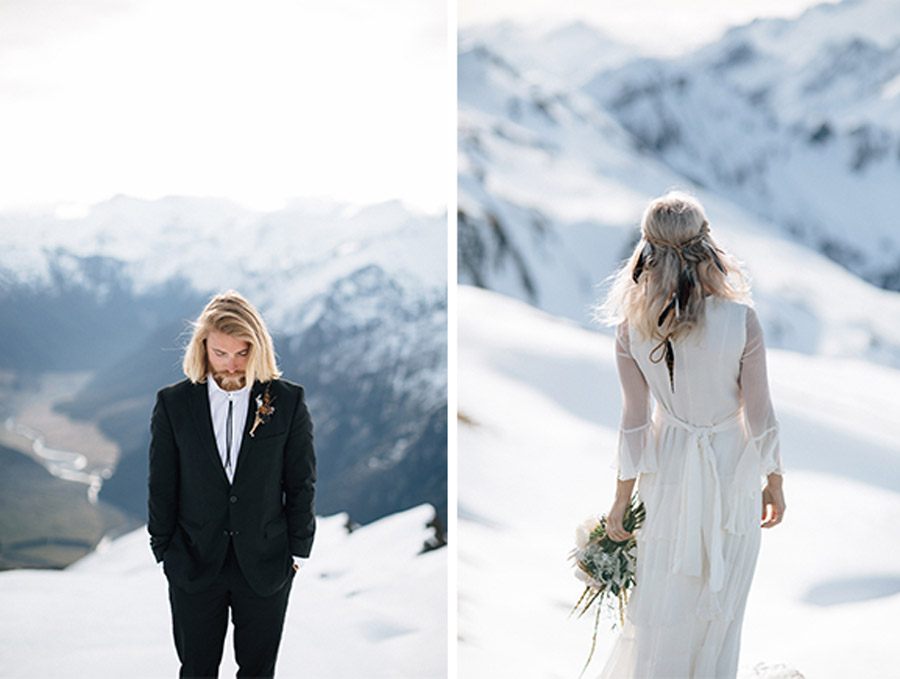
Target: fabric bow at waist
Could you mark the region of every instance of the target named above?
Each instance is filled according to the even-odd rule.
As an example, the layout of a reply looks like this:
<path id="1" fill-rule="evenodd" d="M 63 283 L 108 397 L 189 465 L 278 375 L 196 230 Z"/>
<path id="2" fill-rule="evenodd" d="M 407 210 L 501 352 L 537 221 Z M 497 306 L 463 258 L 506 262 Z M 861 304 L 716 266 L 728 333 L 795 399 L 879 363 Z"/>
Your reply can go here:
<path id="1" fill-rule="evenodd" d="M 724 584 L 724 563 L 722 537 L 723 521 L 722 510 L 722 492 L 711 438 L 713 434 L 737 428 L 742 425 L 742 411 L 739 409 L 721 421 L 709 426 L 697 426 L 680 419 L 662 407 L 656 410 L 662 423 L 683 429 L 689 433 L 684 450 L 684 464 L 681 483 L 680 513 L 674 545 L 672 572 L 689 576 L 701 577 L 704 554 L 708 564 L 708 581 L 704 588 L 705 598 L 721 590 Z M 734 519 L 730 510 L 726 523 L 732 526 Z"/>

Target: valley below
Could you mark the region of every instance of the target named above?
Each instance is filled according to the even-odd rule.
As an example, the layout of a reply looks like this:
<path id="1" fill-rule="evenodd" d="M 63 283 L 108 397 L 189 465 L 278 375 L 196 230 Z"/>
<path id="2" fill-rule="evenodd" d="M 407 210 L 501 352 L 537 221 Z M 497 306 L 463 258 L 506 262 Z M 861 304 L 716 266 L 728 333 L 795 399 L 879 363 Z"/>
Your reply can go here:
<path id="1" fill-rule="evenodd" d="M 102 540 L 116 536 L 139 525 L 138 520 L 98 499 L 104 481 L 112 476 L 120 457 L 119 447 L 106 437 L 93 422 L 75 420 L 56 410 L 55 405 L 73 398 L 92 377 L 90 372 L 49 372 L 36 376 L 4 380 L 0 390 L 3 420 L 0 430 L 0 457 L 4 473 L 0 479 L 0 569 L 23 568 L 64 568 L 93 550 Z"/>

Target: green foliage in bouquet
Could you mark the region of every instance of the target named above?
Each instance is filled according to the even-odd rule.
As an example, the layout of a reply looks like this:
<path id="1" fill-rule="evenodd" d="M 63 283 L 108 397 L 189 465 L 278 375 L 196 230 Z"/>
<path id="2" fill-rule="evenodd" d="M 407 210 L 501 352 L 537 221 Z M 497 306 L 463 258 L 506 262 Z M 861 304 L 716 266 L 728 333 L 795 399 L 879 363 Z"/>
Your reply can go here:
<path id="1" fill-rule="evenodd" d="M 572 613 L 577 611 L 579 619 L 594 606 L 596 613 L 591 649 L 582 674 L 587 668 L 594 653 L 601 609 L 614 607 L 617 602 L 620 624 L 624 625 L 624 615 L 629 595 L 636 581 L 636 559 L 637 543 L 634 535 L 625 541 L 615 541 L 607 535 L 607 518 L 604 514 L 599 519 L 592 517 L 577 528 L 576 535 L 576 546 L 569 555 L 575 562 L 575 576 L 585 584 L 585 589 L 573 608 Z M 643 503 L 638 501 L 636 495 L 631 498 L 623 518 L 623 526 L 626 532 L 632 533 L 642 527 L 646 514 Z"/>

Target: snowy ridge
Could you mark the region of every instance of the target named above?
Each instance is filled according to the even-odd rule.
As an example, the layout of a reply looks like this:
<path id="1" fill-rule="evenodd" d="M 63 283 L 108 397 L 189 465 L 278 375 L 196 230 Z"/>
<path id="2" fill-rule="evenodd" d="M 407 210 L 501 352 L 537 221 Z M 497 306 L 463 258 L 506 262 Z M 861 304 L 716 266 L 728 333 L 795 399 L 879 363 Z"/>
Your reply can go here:
<path id="1" fill-rule="evenodd" d="M 488 46 L 504 59 L 516 64 L 529 77 L 548 80 L 548 84 L 557 81 L 573 84 L 579 84 L 600 70 L 621 65 L 637 55 L 637 49 L 611 37 L 582 21 L 578 20 L 548 28 L 542 24 L 524 25 L 510 20 L 469 28 L 460 37 L 460 51 L 467 51 L 480 45 Z"/>
<path id="2" fill-rule="evenodd" d="M 568 617 L 582 589 L 566 556 L 574 544 L 575 527 L 587 516 L 608 512 L 615 490 L 614 454 L 621 407 L 613 340 L 493 292 L 462 286 L 459 295 L 459 410 L 459 590 L 460 676 L 490 676 L 499 665 L 510 677 L 544 679 L 578 676 L 590 645 L 593 621 Z M 900 421 L 891 416 L 900 382 L 900 371 L 771 349 L 769 372 L 785 464 L 786 521 L 779 527 L 766 531 L 744 621 L 739 677 L 798 678 L 888 677 L 894 675 L 898 660 L 892 622 L 900 613 L 900 553 L 884 548 L 885 537 L 896 533 L 900 510 Z M 597 676 L 612 643 L 611 620 L 601 621 L 594 663 L 585 676 Z M 872 426 L 871 413 L 883 413 Z M 853 545 L 841 547 L 849 535 Z"/>
<path id="3" fill-rule="evenodd" d="M 432 679 L 446 677 L 446 549 L 419 554 L 431 531 L 425 527 L 434 510 L 424 505 L 385 518 L 346 534 L 346 514 L 320 518 L 313 555 L 294 580 L 278 664 L 279 675 L 344 678 L 358 677 Z M 15 571 L 0 573 L 0 595 L 7 613 L 0 622 L 0 635 L 5 641 L 2 675 L 56 678 L 88 675 L 100 678 L 175 676 L 178 665 L 173 643 L 165 577 L 150 553 L 146 529 L 139 529 L 109 544 L 103 552 L 88 556 L 65 571 Z M 225 677 L 235 673 L 230 629 L 220 672 Z M 55 652 L 46 653 L 51 642 Z"/>
<path id="4" fill-rule="evenodd" d="M 726 33 L 726 38 L 743 37 L 755 41 L 763 48 L 776 54 L 794 64 L 802 64 L 808 61 L 823 42 L 843 42 L 864 33 L 867 39 L 886 47 L 895 45 L 900 37 L 900 6 L 896 2 L 875 0 L 843 0 L 837 3 L 823 3 L 810 7 L 795 19 L 771 18 L 756 19 L 745 26 L 734 27 Z"/>
<path id="5" fill-rule="evenodd" d="M 582 89 L 618 120 L 648 150 L 685 177 L 744 207 L 749 212 L 774 223 L 792 238 L 820 252 L 879 287 L 900 291 L 900 242 L 892 206 L 900 174 L 900 3 L 861 0 L 815 6 L 794 20 L 765 19 L 732 29 L 719 41 L 677 59 L 638 59 L 621 67 L 598 72 Z"/>
<path id="6" fill-rule="evenodd" d="M 296 310 L 307 300 L 326 289 L 335 280 L 367 265 L 379 265 L 414 294 L 445 287 L 445 218 L 409 212 L 399 201 L 358 208 L 317 203 L 295 204 L 274 213 L 254 213 L 223 200 L 179 197 L 148 201 L 119 196 L 95 206 L 82 218 L 62 219 L 53 214 L 2 214 L 0 220 L 6 246 L 0 256 L 0 280 L 39 287 L 52 284 L 51 267 L 58 266 L 71 283 L 78 283 L 83 258 L 107 258 L 122 263 L 122 270 L 138 293 L 178 278 L 202 292 L 236 287 L 263 309 L 271 326 L 282 333 L 299 331 Z"/>

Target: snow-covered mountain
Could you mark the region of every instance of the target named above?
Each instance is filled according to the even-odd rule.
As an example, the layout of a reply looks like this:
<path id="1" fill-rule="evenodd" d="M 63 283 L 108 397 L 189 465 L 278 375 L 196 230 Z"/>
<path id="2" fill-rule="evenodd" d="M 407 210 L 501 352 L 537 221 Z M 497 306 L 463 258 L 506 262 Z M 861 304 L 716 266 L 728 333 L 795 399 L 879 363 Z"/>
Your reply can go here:
<path id="1" fill-rule="evenodd" d="M 155 392 L 162 386 L 180 379 L 180 353 L 189 325 L 212 293 L 236 287 L 259 307 L 272 332 L 284 377 L 305 385 L 315 429 L 319 476 L 317 507 L 321 513 L 346 512 L 362 523 L 428 501 L 446 518 L 446 229 L 444 217 L 414 213 L 395 202 L 359 208 L 318 203 L 297 203 L 275 213 L 254 213 L 221 200 L 177 197 L 148 201 L 118 196 L 73 219 L 52 213 L 3 214 L 0 223 L 5 247 L 0 252 L 0 339 L 6 349 L 0 357 L 0 369 L 15 386 L 1 395 L 0 416 L 12 416 L 43 372 L 80 370 L 94 375 L 79 392 L 52 404 L 56 412 L 95 423 L 122 451 L 112 478 L 105 482 L 99 496 L 140 519 L 145 518 L 147 429 Z M 77 441 L 56 444 L 77 451 Z"/>
<path id="2" fill-rule="evenodd" d="M 474 284 L 523 299 L 549 312 L 587 324 L 591 307 L 603 294 L 598 286 L 631 251 L 642 211 L 650 199 L 675 186 L 691 189 L 706 207 L 716 240 L 747 263 L 767 337 L 773 346 L 814 354 L 862 358 L 900 367 L 900 296 L 867 283 L 813 248 L 798 242 L 776 221 L 766 219 L 716 190 L 691 184 L 687 176 L 676 171 L 596 103 L 580 91 L 551 89 L 528 78 L 485 44 L 477 43 L 459 55 L 459 269 L 461 282 Z"/>
<path id="3" fill-rule="evenodd" d="M 116 262 L 136 293 L 143 294 L 177 279 L 202 292 L 237 287 L 266 313 L 267 323 L 279 332 L 292 333 L 302 330 L 302 303 L 327 289 L 334 281 L 368 265 L 378 265 L 412 291 L 444 288 L 447 269 L 439 254 L 446 249 L 445 217 L 413 213 L 396 201 L 359 208 L 340 204 L 295 202 L 279 212 L 254 213 L 224 200 L 174 196 L 153 201 L 118 196 L 92 207 L 86 215 L 72 219 L 60 218 L 55 212 L 0 215 L 4 246 L 0 256 L 0 279 L 5 285 L 26 283 L 34 287 L 51 286 L 55 275 L 64 277 L 68 283 L 91 287 L 101 297 L 106 289 L 85 270 L 85 262 L 100 260 Z"/>
<path id="4" fill-rule="evenodd" d="M 575 544 L 575 529 L 586 517 L 608 512 L 615 493 L 614 454 L 621 407 L 613 339 L 492 292 L 461 285 L 458 296 L 459 322 L 459 673 L 462 678 L 497 675 L 545 679 L 577 676 L 588 654 L 594 620 L 568 617 L 583 588 L 566 556 Z M 768 358 L 773 399 L 781 427 L 787 509 L 784 523 L 765 533 L 744 624 L 739 677 L 797 677 L 781 667 L 794 668 L 808 678 L 891 677 L 899 661 L 893 622 L 900 613 L 900 552 L 885 548 L 900 521 L 900 421 L 895 416 L 900 372 L 853 359 L 834 359 L 772 349 Z M 598 673 L 612 644 L 611 618 L 602 619 L 591 677 Z"/>
<path id="5" fill-rule="evenodd" d="M 591 302 L 598 271 L 606 271 L 620 255 L 617 234 L 624 234 L 636 202 L 653 187 L 670 181 L 673 175 L 660 166 L 641 167 L 629 134 L 582 95 L 552 89 L 533 81 L 484 43 L 475 43 L 459 54 L 458 75 L 459 116 L 458 265 L 461 280 L 524 298 L 549 311 L 581 320 Z"/>
<path id="6" fill-rule="evenodd" d="M 893 0 L 845 0 L 840 3 L 814 6 L 795 19 L 763 19 L 729 30 L 720 40 L 675 60 L 640 58 L 620 67 L 600 71 L 582 88 L 625 127 L 641 145 L 684 177 L 778 225 L 781 230 L 879 287 L 900 291 L 900 232 L 892 205 L 900 183 L 900 3 Z"/>
<path id="7" fill-rule="evenodd" d="M 420 552 L 433 532 L 425 526 L 434 513 L 431 507 L 419 506 L 346 533 L 346 514 L 320 518 L 313 554 L 293 582 L 278 663 L 278 675 L 351 679 L 362 676 L 384 679 L 441 679 L 446 677 L 447 550 Z M 0 573 L 0 591 L 5 613 L 0 619 L 3 659 L 0 676 L 56 678 L 83 676 L 114 679 L 128 676 L 143 679 L 177 675 L 178 664 L 172 639 L 166 579 L 151 555 L 145 527 L 121 537 L 63 571 L 20 570 Z M 229 627 L 220 674 L 232 677 L 236 670 Z"/>

